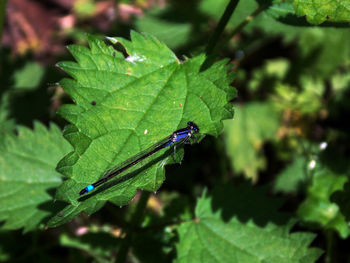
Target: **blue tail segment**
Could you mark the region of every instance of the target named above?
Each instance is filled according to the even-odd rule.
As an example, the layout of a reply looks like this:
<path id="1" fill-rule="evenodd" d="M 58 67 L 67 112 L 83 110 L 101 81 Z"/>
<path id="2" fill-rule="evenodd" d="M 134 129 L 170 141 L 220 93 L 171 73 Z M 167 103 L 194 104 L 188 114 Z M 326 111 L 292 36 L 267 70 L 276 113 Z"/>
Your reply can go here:
<path id="1" fill-rule="evenodd" d="M 88 186 L 81 190 L 79 194 L 82 195 L 89 192 L 95 188 L 93 185 L 88 185 Z"/>
<path id="2" fill-rule="evenodd" d="M 93 185 L 89 185 L 85 188 L 87 192 L 89 192 L 94 189 L 94 186 Z"/>

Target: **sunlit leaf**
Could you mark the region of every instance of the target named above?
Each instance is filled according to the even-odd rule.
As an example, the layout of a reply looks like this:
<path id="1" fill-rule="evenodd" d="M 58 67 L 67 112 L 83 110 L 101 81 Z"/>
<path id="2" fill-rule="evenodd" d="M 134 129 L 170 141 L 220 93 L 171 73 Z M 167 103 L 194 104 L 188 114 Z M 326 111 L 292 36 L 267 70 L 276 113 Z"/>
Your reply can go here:
<path id="1" fill-rule="evenodd" d="M 165 149 L 129 170 L 123 175 L 126 180 L 108 184 L 79 199 L 80 190 L 100 178 L 104 171 L 134 155 L 172 133 L 175 129 L 185 127 L 188 121 L 193 121 L 199 126 L 201 134 L 218 135 L 222 128 L 221 120 L 232 117 L 233 109 L 229 101 L 235 97 L 235 90 L 229 85 L 233 78 L 228 72 L 226 61 L 220 61 L 201 73 L 200 68 L 205 58 L 203 55 L 182 62 L 178 60 L 172 51 L 152 36 L 132 32 L 130 41 L 119 38 L 107 38 L 113 43 L 121 44 L 128 55 L 127 59 L 114 48 L 95 38 L 89 37 L 90 49 L 79 46 L 70 46 L 69 49 L 78 63 L 68 62 L 60 62 L 60 66 L 76 80 L 65 79 L 61 81 L 62 88 L 75 100 L 75 105 L 64 105 L 58 112 L 71 123 L 64 131 L 64 136 L 74 147 L 75 151 L 66 156 L 58 165 L 58 170 L 69 178 L 58 190 L 56 198 L 72 203 L 50 221 L 50 225 L 56 225 L 66 222 L 84 210 L 90 214 L 102 207 L 105 201 L 110 200 L 118 205 L 125 205 L 133 198 L 138 189 L 156 191 L 165 179 L 164 165 L 173 160 Z"/>
<path id="2" fill-rule="evenodd" d="M 307 21 L 313 24 L 318 24 L 322 23 L 326 21 L 335 22 L 350 22 L 350 0 L 335 0 L 331 1 L 321 0 L 294 0 L 294 7 L 298 16 L 306 16 Z"/>

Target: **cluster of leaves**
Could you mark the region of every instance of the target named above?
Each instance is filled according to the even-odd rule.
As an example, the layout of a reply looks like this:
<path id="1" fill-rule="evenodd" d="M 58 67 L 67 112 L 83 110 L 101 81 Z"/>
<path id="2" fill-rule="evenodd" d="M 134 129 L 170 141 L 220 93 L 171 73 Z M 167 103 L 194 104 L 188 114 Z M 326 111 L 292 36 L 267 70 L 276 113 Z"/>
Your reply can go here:
<path id="1" fill-rule="evenodd" d="M 350 235 L 349 183 L 350 166 L 346 157 L 350 140 L 346 120 L 349 110 L 350 69 L 349 4 L 346 0 L 327 3 L 313 0 L 235 1 L 202 0 L 199 4 L 195 1 L 172 1 L 163 6 L 145 8 L 147 1 L 120 4 L 119 9 L 144 7 L 144 14 L 131 22 L 125 36 L 118 20 L 110 30 L 112 34 L 125 37 L 101 37 L 83 35 L 89 45 L 68 45 L 69 50 L 75 61 L 70 58 L 57 64 L 70 77 L 60 80 L 50 103 L 47 82 L 55 82 L 51 69 L 27 58 L 15 59 L 8 56 L 9 50 L 1 49 L 0 78 L 5 87 L 0 92 L 0 244 L 0 261 L 51 260 L 63 247 L 78 261 L 93 259 L 98 262 L 285 262 L 347 261 L 350 255 L 343 249 Z M 172 149 L 163 149 L 87 195 L 79 196 L 79 190 L 99 179 L 106 170 L 147 148 L 177 129 L 185 127 L 188 121 L 193 121 L 200 127 L 199 144 L 178 148 L 174 160 Z M 219 48 L 214 53 L 232 59 L 218 59 L 214 64 L 202 51 L 208 44 L 207 37 L 213 33 L 212 27 L 230 8 L 235 11 L 226 26 L 221 42 L 215 39 Z M 84 19 L 92 17 L 98 4 L 93 1 L 76 1 L 73 11 Z M 81 28 L 65 34 L 80 42 Z M 29 239 L 39 240 L 24 249 Z M 170 165 L 182 160 L 182 165 Z"/>

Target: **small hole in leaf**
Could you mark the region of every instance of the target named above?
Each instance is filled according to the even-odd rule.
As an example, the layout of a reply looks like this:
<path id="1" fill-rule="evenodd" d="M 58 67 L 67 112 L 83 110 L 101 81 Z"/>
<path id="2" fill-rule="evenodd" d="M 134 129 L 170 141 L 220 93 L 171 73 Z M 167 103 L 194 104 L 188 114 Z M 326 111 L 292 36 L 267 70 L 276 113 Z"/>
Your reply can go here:
<path id="1" fill-rule="evenodd" d="M 96 105 L 96 101 L 92 101 L 91 104 L 91 105 L 95 106 Z"/>

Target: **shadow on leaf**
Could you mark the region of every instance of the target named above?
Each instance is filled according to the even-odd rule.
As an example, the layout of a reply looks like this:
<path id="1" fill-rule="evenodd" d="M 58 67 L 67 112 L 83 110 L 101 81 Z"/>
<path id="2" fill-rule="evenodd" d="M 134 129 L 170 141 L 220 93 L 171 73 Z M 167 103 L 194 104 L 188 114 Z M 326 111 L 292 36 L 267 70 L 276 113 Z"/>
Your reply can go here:
<path id="1" fill-rule="evenodd" d="M 237 179 L 236 177 L 235 182 L 231 181 L 224 186 L 215 189 L 212 194 L 212 207 L 213 213 L 221 209 L 221 216 L 224 221 L 227 222 L 233 217 L 237 217 L 240 221 L 245 222 L 252 220 L 257 225 L 264 226 L 270 222 L 272 222 L 278 225 L 284 225 L 289 221 L 290 217 L 287 213 L 279 212 L 278 211 L 281 207 L 284 201 L 283 199 L 274 197 L 268 197 L 266 193 L 267 191 L 267 186 L 262 187 L 252 186 L 250 182 L 236 183 Z"/>

